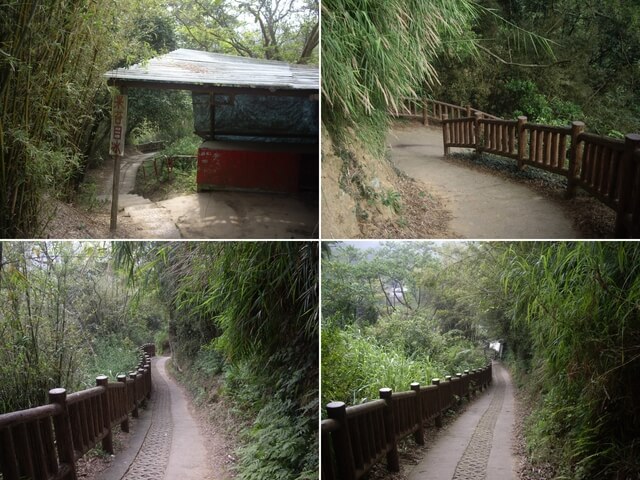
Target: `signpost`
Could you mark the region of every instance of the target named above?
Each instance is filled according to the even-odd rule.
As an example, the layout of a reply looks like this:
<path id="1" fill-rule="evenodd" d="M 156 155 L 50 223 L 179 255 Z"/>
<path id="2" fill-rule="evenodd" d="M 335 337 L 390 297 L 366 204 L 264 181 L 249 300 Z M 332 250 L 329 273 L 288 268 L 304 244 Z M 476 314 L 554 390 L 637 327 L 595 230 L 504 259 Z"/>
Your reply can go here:
<path id="1" fill-rule="evenodd" d="M 127 95 L 123 94 L 118 94 L 113 97 L 112 108 L 110 145 L 109 154 L 114 156 L 114 165 L 112 195 L 112 201 L 110 227 L 111 232 L 116 231 L 117 222 L 119 186 L 120 160 L 124 153 L 125 143 L 127 112 Z"/>

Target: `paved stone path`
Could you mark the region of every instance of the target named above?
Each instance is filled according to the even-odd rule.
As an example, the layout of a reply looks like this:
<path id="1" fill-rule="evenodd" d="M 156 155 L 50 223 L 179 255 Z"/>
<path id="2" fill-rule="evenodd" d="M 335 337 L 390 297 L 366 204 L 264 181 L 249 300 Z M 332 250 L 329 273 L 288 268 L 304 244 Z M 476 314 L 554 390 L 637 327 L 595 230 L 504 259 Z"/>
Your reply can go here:
<path id="1" fill-rule="evenodd" d="M 427 128 L 420 125 L 411 125 L 394 130 L 387 136 L 387 142 L 391 149 L 391 156 L 394 163 L 404 173 L 425 183 L 435 193 L 443 198 L 453 217 L 449 226 L 459 238 L 508 239 L 512 238 L 555 239 L 578 238 L 578 232 L 572 227 L 572 222 L 558 204 L 526 186 L 509 181 L 498 176 L 471 169 L 444 159 L 443 152 L 442 131 L 438 128 Z"/>
<path id="2" fill-rule="evenodd" d="M 188 408 L 188 401 L 181 389 L 166 372 L 166 363 L 169 357 L 152 358 L 152 368 L 153 384 L 152 399 L 147 410 L 141 410 L 140 418 L 132 435 L 128 449 L 117 454 L 113 465 L 99 475 L 97 480 L 213 480 L 213 475 L 209 469 L 204 441 Z"/>
<path id="3" fill-rule="evenodd" d="M 512 439 L 514 420 L 514 407 L 513 390 L 509 373 L 498 363 L 494 361 L 493 368 L 494 376 L 492 386 L 471 403 L 465 412 L 449 426 L 438 434 L 438 438 L 422 460 L 409 474 L 408 480 L 515 480 L 514 470 L 515 464 L 512 452 Z"/>

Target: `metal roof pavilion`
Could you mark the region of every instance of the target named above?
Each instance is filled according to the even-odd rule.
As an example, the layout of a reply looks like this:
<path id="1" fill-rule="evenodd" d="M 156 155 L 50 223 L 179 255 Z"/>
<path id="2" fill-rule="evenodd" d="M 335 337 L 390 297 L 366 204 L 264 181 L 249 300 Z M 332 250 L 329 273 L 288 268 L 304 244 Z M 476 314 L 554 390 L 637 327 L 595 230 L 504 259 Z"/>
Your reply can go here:
<path id="1" fill-rule="evenodd" d="M 289 64 L 285 62 L 265 60 L 185 49 L 179 49 L 169 53 L 130 67 L 112 70 L 104 74 L 110 85 L 125 87 L 184 89 L 195 91 L 209 91 L 220 93 L 293 94 L 311 94 L 319 92 L 319 70 L 317 66 Z"/>

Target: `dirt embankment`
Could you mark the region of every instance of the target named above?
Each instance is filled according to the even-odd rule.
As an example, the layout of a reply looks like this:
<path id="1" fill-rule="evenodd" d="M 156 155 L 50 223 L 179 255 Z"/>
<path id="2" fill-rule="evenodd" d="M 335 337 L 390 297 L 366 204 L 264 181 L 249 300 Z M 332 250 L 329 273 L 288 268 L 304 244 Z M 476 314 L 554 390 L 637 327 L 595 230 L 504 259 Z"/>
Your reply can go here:
<path id="1" fill-rule="evenodd" d="M 423 183 L 400 174 L 387 159 L 378 159 L 372 156 L 352 132 L 350 142 L 337 146 L 324 130 L 322 140 L 322 238 L 327 239 L 352 238 L 448 238 L 452 235 L 448 228 L 449 216 L 440 198 L 427 191 Z"/>

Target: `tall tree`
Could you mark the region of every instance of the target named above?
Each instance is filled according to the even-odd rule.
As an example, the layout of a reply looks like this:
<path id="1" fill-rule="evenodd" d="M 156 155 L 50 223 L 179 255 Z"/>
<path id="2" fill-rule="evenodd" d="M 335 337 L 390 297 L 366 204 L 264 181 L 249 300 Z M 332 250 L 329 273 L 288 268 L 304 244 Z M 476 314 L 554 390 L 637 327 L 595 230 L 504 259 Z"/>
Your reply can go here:
<path id="1" fill-rule="evenodd" d="M 248 1 L 191 0 L 184 2 L 171 2 L 167 3 L 179 24 L 183 42 L 205 50 L 266 59 L 305 63 L 311 59 L 318 44 L 318 2 L 314 0 L 252 0 Z"/>

